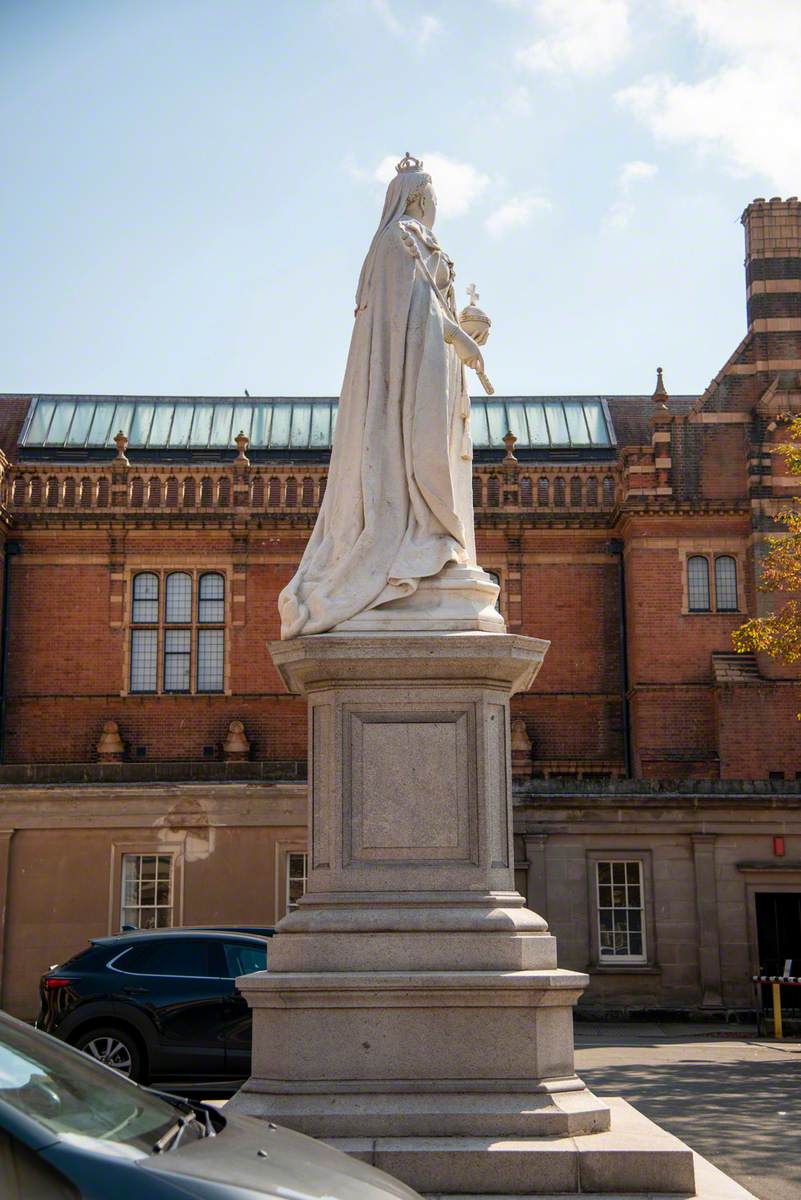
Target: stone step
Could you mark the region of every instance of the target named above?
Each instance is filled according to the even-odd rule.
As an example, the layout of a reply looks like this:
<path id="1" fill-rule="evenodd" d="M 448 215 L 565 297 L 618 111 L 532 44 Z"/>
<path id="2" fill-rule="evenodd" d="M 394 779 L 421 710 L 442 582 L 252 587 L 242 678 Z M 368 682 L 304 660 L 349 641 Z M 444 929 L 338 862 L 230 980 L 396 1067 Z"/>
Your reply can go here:
<path id="1" fill-rule="evenodd" d="M 610 1131 L 572 1137 L 527 1139 L 475 1138 L 420 1138 L 330 1139 L 332 1145 L 399 1178 L 420 1193 L 463 1197 L 581 1195 L 583 1200 L 597 1192 L 607 1197 L 676 1196 L 716 1200 L 714 1191 L 706 1195 L 696 1191 L 693 1150 L 618 1098 L 608 1101 L 613 1115 Z M 746 1192 L 720 1192 L 721 1200 L 745 1200 Z"/>
<path id="2" fill-rule="evenodd" d="M 693 1152 L 695 1176 L 695 1191 L 691 1200 L 757 1200 L 753 1193 L 722 1172 L 708 1160 Z M 674 1200 L 674 1196 L 652 1192 L 629 1193 L 613 1192 L 581 1193 L 581 1200 Z M 512 1200 L 508 1194 L 462 1194 L 458 1196 L 444 1193 L 426 1193 L 426 1200 Z M 531 1193 L 529 1198 L 518 1195 L 515 1200 L 535 1200 L 566 1200 L 565 1193 Z M 675 1194 L 675 1200 L 688 1200 L 686 1194 Z"/>

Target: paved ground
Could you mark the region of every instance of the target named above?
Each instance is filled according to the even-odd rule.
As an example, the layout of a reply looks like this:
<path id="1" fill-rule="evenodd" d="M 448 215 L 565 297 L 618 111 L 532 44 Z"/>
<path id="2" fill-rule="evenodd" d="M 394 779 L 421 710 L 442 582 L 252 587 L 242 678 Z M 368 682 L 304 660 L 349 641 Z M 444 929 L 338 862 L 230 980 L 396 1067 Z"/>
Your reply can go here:
<path id="1" fill-rule="evenodd" d="M 741 1027 L 731 1026 L 583 1023 L 575 1024 L 577 1072 L 598 1095 L 620 1095 L 738 1181 L 761 1200 L 801 1200 L 801 1040 L 777 1042 L 751 1036 Z"/>

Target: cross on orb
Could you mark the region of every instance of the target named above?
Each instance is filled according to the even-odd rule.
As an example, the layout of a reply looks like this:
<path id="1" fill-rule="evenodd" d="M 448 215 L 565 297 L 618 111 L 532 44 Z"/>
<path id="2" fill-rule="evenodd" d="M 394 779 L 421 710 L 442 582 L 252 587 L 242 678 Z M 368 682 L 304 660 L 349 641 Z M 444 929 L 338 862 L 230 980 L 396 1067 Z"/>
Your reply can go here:
<path id="1" fill-rule="evenodd" d="M 476 289 L 476 285 L 472 282 L 466 289 L 470 304 L 473 306 L 477 306 L 479 299 L 479 294 Z"/>

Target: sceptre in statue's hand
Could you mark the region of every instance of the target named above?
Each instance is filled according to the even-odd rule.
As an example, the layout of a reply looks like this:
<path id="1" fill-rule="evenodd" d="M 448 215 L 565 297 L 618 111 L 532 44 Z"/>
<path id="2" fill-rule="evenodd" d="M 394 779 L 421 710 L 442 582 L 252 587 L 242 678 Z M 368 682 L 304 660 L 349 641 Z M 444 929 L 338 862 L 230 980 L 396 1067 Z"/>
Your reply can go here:
<path id="1" fill-rule="evenodd" d="M 483 356 L 477 346 L 487 341 L 490 320 L 479 310 L 475 311 L 481 315 L 480 325 L 483 336 L 480 344 L 467 327 L 465 314 L 470 314 L 471 308 L 464 309 L 458 322 L 454 321 L 451 311 L 422 256 L 418 245 L 413 235 L 407 231 L 401 234 L 403 245 L 415 261 L 415 266 L 427 281 L 443 310 L 445 334 L 445 340 L 453 345 L 463 362 L 476 371 L 479 380 L 486 394 L 493 395 L 494 389 L 484 370 Z M 479 295 L 475 292 L 475 286 L 471 285 L 468 294 L 477 300 Z"/>

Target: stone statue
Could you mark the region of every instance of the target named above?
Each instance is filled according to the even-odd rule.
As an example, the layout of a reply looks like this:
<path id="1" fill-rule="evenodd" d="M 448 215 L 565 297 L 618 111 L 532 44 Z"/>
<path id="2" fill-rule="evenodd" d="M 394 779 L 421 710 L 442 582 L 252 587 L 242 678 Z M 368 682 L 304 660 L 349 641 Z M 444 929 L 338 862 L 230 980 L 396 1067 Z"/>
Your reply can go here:
<path id="1" fill-rule="evenodd" d="M 471 336 L 460 324 L 455 305 L 453 264 L 432 233 L 438 203 L 432 182 L 420 161 L 406 154 L 388 188 L 382 216 L 361 271 L 356 298 L 355 323 L 342 390 L 325 497 L 297 573 L 278 598 L 283 640 L 330 631 L 468 630 L 503 631 L 504 621 L 494 607 L 498 588 L 476 563 L 472 497 L 472 455 L 465 364 L 484 374 L 481 348 L 488 336 L 489 319 Z"/>

